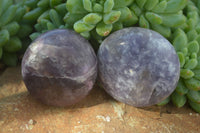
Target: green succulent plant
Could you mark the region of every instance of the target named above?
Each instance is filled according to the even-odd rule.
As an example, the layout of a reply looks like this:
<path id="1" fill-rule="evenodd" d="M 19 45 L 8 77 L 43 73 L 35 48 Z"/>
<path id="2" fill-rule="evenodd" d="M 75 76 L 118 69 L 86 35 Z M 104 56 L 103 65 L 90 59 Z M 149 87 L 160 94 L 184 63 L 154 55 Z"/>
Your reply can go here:
<path id="1" fill-rule="evenodd" d="M 35 30 L 30 36 L 31 40 L 33 40 L 39 36 L 41 34 L 47 31 L 59 28 L 69 28 L 67 27 L 66 27 L 64 22 L 63 19 L 64 15 L 67 13 L 66 6 L 66 0 L 27 0 L 25 4 L 28 8 L 29 6 L 30 11 L 25 14 L 24 17 L 25 20 L 33 23 Z"/>
<path id="2" fill-rule="evenodd" d="M 180 79 L 175 90 L 172 95 L 162 102 L 159 104 L 163 105 L 168 103 L 170 98 L 172 102 L 175 106 L 180 107 L 184 106 L 187 100 L 192 109 L 193 108 L 196 112 L 200 112 L 200 49 L 199 51 L 200 45 L 200 23 L 199 12 L 198 8 L 192 1 L 188 1 L 188 2 L 187 6 L 183 9 L 185 13 L 186 19 L 187 17 L 185 24 L 181 27 L 173 30 L 173 33 L 170 39 L 176 51 L 179 58 L 181 70 L 180 71 Z"/>
<path id="3" fill-rule="evenodd" d="M 139 19 L 139 26 L 144 28 L 148 28 L 156 31 L 163 35 L 164 37 L 169 38 L 171 35 L 173 27 L 174 28 L 180 27 L 185 23 L 186 19 L 186 18 L 183 13 L 182 10 L 185 6 L 187 4 L 187 0 L 136 0 L 130 7 L 131 10 L 136 14 Z"/>
<path id="4" fill-rule="evenodd" d="M 0 58 L 3 63 L 9 66 L 16 66 L 16 65 L 18 61 L 18 55 L 21 49 L 23 49 L 25 42 L 22 38 L 26 37 L 21 34 L 20 33 L 24 32 L 23 28 L 23 24 L 22 20 L 23 16 L 27 11 L 26 7 L 24 5 L 24 1 L 22 0 L 18 2 L 11 0 L 1 0 L 0 3 Z M 27 29 L 28 34 L 30 34 Z"/>
<path id="5" fill-rule="evenodd" d="M 129 9 L 129 5 L 133 3 L 135 1 L 133 0 L 68 0 L 66 4 L 66 5 L 68 12 L 65 16 L 64 19 L 65 23 L 67 24 L 69 28 L 72 28 L 83 36 L 88 39 L 90 38 L 95 39 L 100 43 L 102 41 L 103 37 L 107 36 L 112 32 L 124 28 L 122 27 L 132 26 L 137 23 L 138 19 L 134 12 Z"/>

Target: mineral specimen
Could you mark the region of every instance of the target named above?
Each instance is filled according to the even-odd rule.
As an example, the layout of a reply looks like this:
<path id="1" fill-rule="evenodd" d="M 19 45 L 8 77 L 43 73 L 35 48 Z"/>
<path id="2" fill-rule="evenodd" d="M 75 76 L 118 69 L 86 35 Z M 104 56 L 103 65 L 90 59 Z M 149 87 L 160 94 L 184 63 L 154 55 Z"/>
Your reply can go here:
<path id="1" fill-rule="evenodd" d="M 27 88 L 31 95 L 38 99 L 42 102 L 49 105 L 60 106 L 66 106 L 71 105 L 76 103 L 85 97 L 89 92 L 92 88 L 96 78 L 97 72 L 97 61 L 96 56 L 92 48 L 87 40 L 86 40 L 78 34 L 71 30 L 53 30 L 43 34 L 36 39 L 28 48 L 23 58 L 22 63 L 22 73 L 23 79 Z"/>
<path id="2" fill-rule="evenodd" d="M 131 28 L 126 28 L 113 33 L 103 41 L 98 52 L 99 68 L 98 67 L 100 81 L 101 81 L 104 88 L 111 96 L 117 100 L 133 106 L 140 107 L 148 106 L 156 104 L 160 102 L 171 94 L 174 90 L 176 86 L 179 79 L 180 67 L 179 59 L 172 45 L 162 36 L 158 33 L 154 31 L 147 29 L 133 27 Z"/>

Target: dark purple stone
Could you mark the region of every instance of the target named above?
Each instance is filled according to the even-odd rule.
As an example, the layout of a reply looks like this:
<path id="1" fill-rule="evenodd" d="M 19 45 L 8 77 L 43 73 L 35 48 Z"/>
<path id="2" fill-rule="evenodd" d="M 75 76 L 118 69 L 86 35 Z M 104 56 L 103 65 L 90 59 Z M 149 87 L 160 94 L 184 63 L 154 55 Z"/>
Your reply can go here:
<path id="1" fill-rule="evenodd" d="M 87 40 L 82 37 L 78 34 L 71 30 L 54 30 L 45 33 L 38 37 L 35 41 L 31 43 L 24 55 L 22 62 L 22 74 L 24 82 L 30 94 L 44 103 L 49 105 L 60 106 L 68 106 L 76 103 L 82 99 L 87 95 L 94 85 L 97 73 L 97 61 L 96 56 L 92 48 Z"/>
<path id="2" fill-rule="evenodd" d="M 179 79 L 180 67 L 179 60 L 177 55 L 173 47 L 168 40 L 167 40 L 157 32 L 147 29 L 133 27 L 131 28 L 126 28 L 113 33 L 103 41 L 98 52 L 99 68 L 99 77 L 105 90 L 115 99 L 122 102 L 133 106 L 140 107 L 150 106 L 156 104 L 160 102 L 171 94 L 174 90 L 176 86 Z"/>

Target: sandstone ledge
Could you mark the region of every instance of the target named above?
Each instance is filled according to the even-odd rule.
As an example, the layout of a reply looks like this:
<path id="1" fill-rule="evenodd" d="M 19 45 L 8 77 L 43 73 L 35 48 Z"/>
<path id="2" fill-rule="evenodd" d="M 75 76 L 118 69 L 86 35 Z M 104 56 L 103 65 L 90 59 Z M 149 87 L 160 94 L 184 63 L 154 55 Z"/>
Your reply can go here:
<path id="1" fill-rule="evenodd" d="M 44 105 L 32 98 L 27 91 L 22 80 L 20 72 L 20 67 L 16 68 L 8 68 L 0 77 L 0 133 L 70 133 L 138 133 L 186 133 L 200 133 L 200 116 L 187 106 L 179 109 L 169 104 L 163 107 L 154 106 L 146 108 L 136 108 L 116 101 L 106 94 L 104 90 L 96 86 L 85 99 L 76 105 L 65 108 L 57 108 Z"/>

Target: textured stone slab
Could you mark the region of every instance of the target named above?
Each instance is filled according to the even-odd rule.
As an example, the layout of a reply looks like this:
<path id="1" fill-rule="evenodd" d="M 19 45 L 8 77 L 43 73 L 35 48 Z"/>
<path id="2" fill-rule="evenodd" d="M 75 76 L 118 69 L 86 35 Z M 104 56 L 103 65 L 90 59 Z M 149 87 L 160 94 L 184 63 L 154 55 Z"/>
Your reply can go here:
<path id="1" fill-rule="evenodd" d="M 200 133 L 200 116 L 196 113 L 186 106 L 179 109 L 170 105 L 162 107 L 153 106 L 146 108 L 136 108 L 116 101 L 106 94 L 106 92 L 100 88 L 96 86 L 85 99 L 76 105 L 66 108 L 57 108 L 44 105 L 33 99 L 26 90 L 20 75 L 20 68 L 9 68 L 0 76 L 0 133 L 62 133 L 134 133 L 160 133 L 158 132 L 165 133 Z"/>

